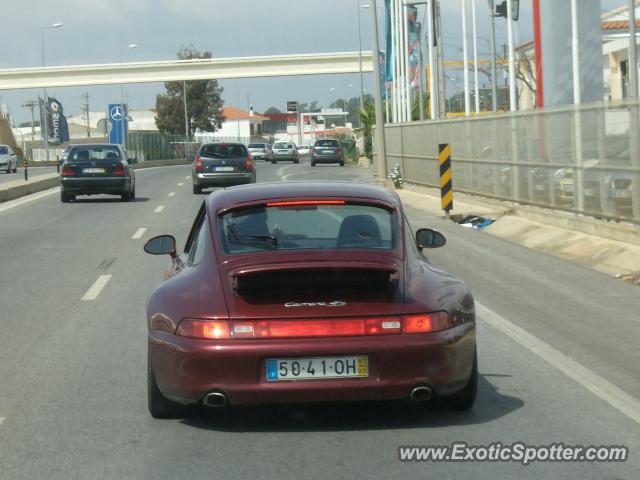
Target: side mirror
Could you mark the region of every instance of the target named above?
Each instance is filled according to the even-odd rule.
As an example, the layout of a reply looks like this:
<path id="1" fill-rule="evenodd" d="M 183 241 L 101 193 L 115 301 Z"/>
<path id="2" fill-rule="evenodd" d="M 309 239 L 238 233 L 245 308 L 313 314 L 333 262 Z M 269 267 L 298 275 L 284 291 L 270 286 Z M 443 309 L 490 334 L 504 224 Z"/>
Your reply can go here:
<path id="1" fill-rule="evenodd" d="M 417 246 L 421 249 L 426 248 L 438 248 L 443 246 L 446 244 L 446 240 L 445 236 L 441 233 L 437 231 L 430 229 L 419 229 L 416 234 L 416 242 Z"/>
<path id="2" fill-rule="evenodd" d="M 160 235 L 153 238 L 146 242 L 144 246 L 144 252 L 154 255 L 163 255 L 167 254 L 173 257 L 177 256 L 176 255 L 176 242 L 175 238 L 171 235 Z"/>

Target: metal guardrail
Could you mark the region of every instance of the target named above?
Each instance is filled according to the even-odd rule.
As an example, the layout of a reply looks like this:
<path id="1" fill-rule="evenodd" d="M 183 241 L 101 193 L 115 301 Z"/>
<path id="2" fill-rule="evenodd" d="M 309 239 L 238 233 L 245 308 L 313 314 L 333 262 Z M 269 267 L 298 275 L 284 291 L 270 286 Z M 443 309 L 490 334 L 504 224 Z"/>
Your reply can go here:
<path id="1" fill-rule="evenodd" d="M 553 108 L 487 116 L 386 125 L 386 137 L 388 164 L 400 163 L 405 181 L 432 186 L 438 186 L 438 143 L 451 143 L 454 189 L 474 194 L 590 215 L 640 223 L 640 103 L 635 101 L 614 104 L 604 103 L 586 104 L 579 107 Z M 576 138 L 582 138 L 581 144 L 577 145 Z"/>

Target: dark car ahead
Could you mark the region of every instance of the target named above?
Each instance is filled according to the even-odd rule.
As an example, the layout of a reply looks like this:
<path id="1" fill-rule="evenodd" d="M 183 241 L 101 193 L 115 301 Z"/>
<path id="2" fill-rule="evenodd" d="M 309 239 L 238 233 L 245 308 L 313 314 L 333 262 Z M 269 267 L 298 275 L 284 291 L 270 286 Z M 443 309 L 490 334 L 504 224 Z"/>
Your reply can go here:
<path id="1" fill-rule="evenodd" d="M 153 238 L 144 246 L 147 253 L 172 255 L 175 274 L 154 291 L 147 305 L 148 339 L 148 406 L 153 417 L 175 416 L 179 404 L 202 404 L 209 407 L 306 402 L 375 400 L 409 400 L 418 404 L 439 396 L 455 409 L 469 409 L 476 400 L 477 376 L 474 300 L 463 283 L 426 260 L 420 250 L 445 245 L 444 236 L 428 228 L 412 233 L 398 195 L 382 187 L 350 183 L 291 182 L 250 185 L 215 191 L 207 198 L 196 217 L 187 240 L 184 259 L 177 256 L 174 236 L 166 235 Z"/>
<path id="2" fill-rule="evenodd" d="M 320 139 L 315 142 L 313 147 L 311 150 L 311 166 L 314 166 L 318 163 L 337 163 L 341 166 L 344 166 L 344 152 L 337 139 Z"/>
<path id="3" fill-rule="evenodd" d="M 61 168 L 61 201 L 65 203 L 75 199 L 79 195 L 94 195 L 98 194 L 119 195 L 123 201 L 129 201 L 135 198 L 135 174 L 128 162 L 124 151 L 119 145 L 103 144 L 88 144 L 84 145 L 74 145 L 69 151 L 66 159 Z"/>
<path id="4" fill-rule="evenodd" d="M 210 143 L 201 146 L 195 158 L 192 169 L 193 193 L 200 194 L 204 188 L 244 184 L 249 183 L 255 183 L 256 177 L 252 155 L 244 145 L 239 143 Z"/>

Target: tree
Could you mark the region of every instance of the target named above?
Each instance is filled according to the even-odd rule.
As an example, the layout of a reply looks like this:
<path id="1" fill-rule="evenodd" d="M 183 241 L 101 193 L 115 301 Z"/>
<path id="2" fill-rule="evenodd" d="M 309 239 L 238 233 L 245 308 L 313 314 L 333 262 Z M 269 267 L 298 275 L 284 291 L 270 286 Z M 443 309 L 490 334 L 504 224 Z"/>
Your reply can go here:
<path id="1" fill-rule="evenodd" d="M 359 112 L 361 127 L 355 130 L 358 133 L 362 133 L 364 136 L 364 147 L 366 156 L 371 159 L 373 150 L 372 141 L 372 129 L 376 122 L 375 105 L 373 101 L 366 99 L 363 108 Z"/>
<path id="2" fill-rule="evenodd" d="M 270 107 L 266 110 L 265 110 L 264 114 L 277 114 L 282 113 L 279 109 L 273 106 L 271 107 Z"/>
<path id="3" fill-rule="evenodd" d="M 223 90 L 215 79 L 204 80 L 186 81 L 186 88 L 188 131 L 189 137 L 197 130 L 208 132 L 213 132 L 220 127 L 225 119 L 222 113 L 223 101 L 221 97 Z M 184 134 L 185 128 L 183 89 L 183 82 L 177 81 L 165 82 L 166 95 L 157 95 L 156 102 L 156 125 L 161 132 Z M 178 60 L 201 59 L 212 58 L 211 52 L 199 52 L 192 46 L 180 48 L 177 54 Z"/>

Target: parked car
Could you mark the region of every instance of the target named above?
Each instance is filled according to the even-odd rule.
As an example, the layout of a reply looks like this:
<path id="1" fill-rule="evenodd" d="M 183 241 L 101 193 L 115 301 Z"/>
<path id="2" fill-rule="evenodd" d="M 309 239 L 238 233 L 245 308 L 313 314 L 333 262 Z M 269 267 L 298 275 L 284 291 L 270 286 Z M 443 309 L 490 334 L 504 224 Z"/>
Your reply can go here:
<path id="1" fill-rule="evenodd" d="M 254 160 L 266 160 L 264 161 L 270 160 L 270 149 L 268 143 L 251 143 L 247 147 L 252 156 Z"/>
<path id="2" fill-rule="evenodd" d="M 277 141 L 272 145 L 271 156 L 271 162 L 275 164 L 279 161 L 291 161 L 296 164 L 299 163 L 299 155 L 298 150 L 296 146 L 293 142 L 287 141 Z"/>
<path id="3" fill-rule="evenodd" d="M 256 175 L 252 155 L 244 145 L 239 143 L 209 143 L 201 146 L 195 158 L 192 169 L 193 193 L 200 194 L 204 188 L 252 183 L 256 183 Z"/>
<path id="4" fill-rule="evenodd" d="M 17 173 L 17 166 L 18 160 L 16 155 L 11 146 L 2 144 L 0 147 L 0 169 L 4 169 L 7 174 L 12 173 Z"/>
<path id="5" fill-rule="evenodd" d="M 337 139 L 320 139 L 315 142 L 311 152 L 311 166 L 314 166 L 318 163 L 337 163 L 341 166 L 344 166 L 344 152 Z"/>
<path id="6" fill-rule="evenodd" d="M 476 398 L 478 378 L 474 301 L 464 282 L 430 263 L 421 251 L 445 245 L 445 236 L 429 228 L 412 234 L 399 197 L 383 187 L 352 183 L 290 182 L 240 186 L 217 191 L 208 196 L 196 216 L 187 241 L 184 260 L 178 256 L 175 237 L 161 234 L 144 244 L 146 253 L 171 255 L 174 273 L 153 293 L 147 304 L 148 350 L 148 406 L 151 416 L 159 418 L 180 414 L 180 405 L 195 404 L 213 408 L 288 403 L 381 400 L 406 400 L 421 406 L 436 398 L 459 411 L 471 408 Z"/>
<path id="7" fill-rule="evenodd" d="M 125 152 L 119 145 L 105 144 L 86 144 L 82 145 L 75 145 L 71 148 L 67 157 L 61 168 L 61 202 L 66 203 L 73 200 L 79 195 L 94 195 L 99 194 L 120 195 L 123 201 L 129 201 L 135 198 L 135 174 L 128 163 Z"/>

